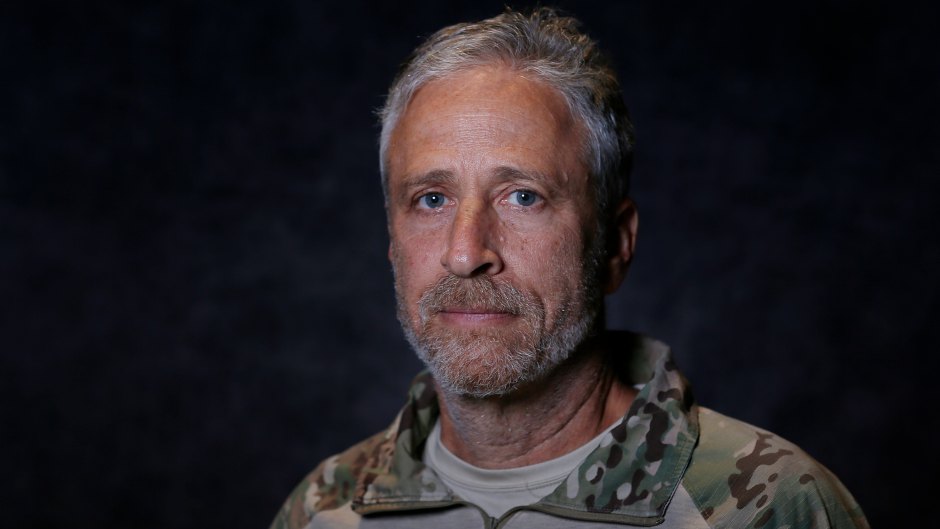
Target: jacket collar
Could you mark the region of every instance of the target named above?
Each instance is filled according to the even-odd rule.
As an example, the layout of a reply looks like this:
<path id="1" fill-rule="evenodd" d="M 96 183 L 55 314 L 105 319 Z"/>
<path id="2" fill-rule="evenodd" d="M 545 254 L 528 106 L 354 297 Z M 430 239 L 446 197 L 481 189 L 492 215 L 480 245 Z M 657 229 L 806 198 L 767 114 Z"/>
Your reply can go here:
<path id="1" fill-rule="evenodd" d="M 608 334 L 608 341 L 623 352 L 616 356 L 623 379 L 645 384 L 621 422 L 605 436 L 601 443 L 555 491 L 528 508 L 571 518 L 653 525 L 662 521 L 666 509 L 686 469 L 698 437 L 697 411 L 688 383 L 677 369 L 665 344 L 636 334 L 620 332 Z M 360 514 L 443 507 L 461 502 L 422 461 L 423 446 L 440 412 L 430 374 L 425 371 L 415 379 L 409 391 L 408 402 L 391 428 L 396 432 L 369 463 L 374 465 L 359 483 L 351 507 Z"/>

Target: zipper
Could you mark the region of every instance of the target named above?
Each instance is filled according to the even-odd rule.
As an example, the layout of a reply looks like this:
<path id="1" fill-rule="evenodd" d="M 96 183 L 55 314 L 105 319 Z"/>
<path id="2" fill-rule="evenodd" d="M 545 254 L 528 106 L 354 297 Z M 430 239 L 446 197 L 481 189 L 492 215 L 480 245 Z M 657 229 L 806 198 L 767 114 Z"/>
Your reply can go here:
<path id="1" fill-rule="evenodd" d="M 489 515 L 478 506 L 472 503 L 461 500 L 432 501 L 413 501 L 378 503 L 366 505 L 362 504 L 354 504 L 352 507 L 355 512 L 361 515 L 365 515 L 385 512 L 408 511 L 415 512 L 450 508 L 462 506 L 469 507 L 477 511 L 481 516 L 484 529 L 493 529 L 496 527 L 497 519 Z"/>
<path id="2" fill-rule="evenodd" d="M 450 508 L 461 506 L 469 507 L 477 511 L 481 516 L 484 529 L 503 529 L 515 513 L 526 510 L 540 512 L 561 518 L 573 520 L 625 524 L 647 527 L 658 525 L 665 521 L 665 517 L 661 516 L 646 517 L 598 512 L 586 512 L 548 505 L 533 504 L 514 507 L 498 518 L 491 516 L 478 506 L 472 503 L 461 500 L 447 500 L 443 501 L 409 501 L 365 504 L 356 504 L 352 506 L 354 511 L 361 515 L 389 512 L 404 511 L 425 511 Z"/>
<path id="3" fill-rule="evenodd" d="M 515 507 L 505 513 L 496 521 L 496 525 L 487 529 L 499 529 L 505 527 L 512 515 L 520 511 L 526 510 L 540 512 L 562 518 L 584 521 L 591 521 L 622 524 L 627 523 L 638 526 L 648 527 L 658 525 L 664 522 L 665 518 L 660 516 L 652 517 L 642 517 L 619 514 L 596 512 L 584 512 L 546 505 L 535 504 Z"/>

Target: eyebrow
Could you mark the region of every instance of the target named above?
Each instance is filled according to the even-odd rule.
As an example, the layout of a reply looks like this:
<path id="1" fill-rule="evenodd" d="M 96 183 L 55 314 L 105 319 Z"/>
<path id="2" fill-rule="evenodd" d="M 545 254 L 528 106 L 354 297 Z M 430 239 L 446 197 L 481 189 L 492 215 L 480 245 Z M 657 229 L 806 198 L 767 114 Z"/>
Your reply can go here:
<path id="1" fill-rule="evenodd" d="M 548 176 L 540 172 L 536 171 L 523 170 L 518 168 L 506 166 L 498 166 L 495 171 L 496 178 L 500 181 L 519 180 L 535 182 L 539 182 L 545 184 L 550 184 L 551 180 Z"/>
<path id="2" fill-rule="evenodd" d="M 443 169 L 437 169 L 412 177 L 406 177 L 403 186 L 406 189 L 416 187 L 422 187 L 430 185 L 452 184 L 456 182 L 457 178 L 455 174 L 451 171 Z"/>
<path id="3" fill-rule="evenodd" d="M 436 169 L 425 173 L 405 178 L 401 186 L 401 196 L 407 196 L 411 189 L 422 187 L 456 185 L 458 178 L 455 172 L 445 169 Z M 546 175 L 538 171 L 525 170 L 509 166 L 499 166 L 493 170 L 494 178 L 497 182 L 518 181 L 537 182 L 554 188 L 552 180 Z"/>
<path id="4" fill-rule="evenodd" d="M 400 186 L 397 195 L 398 198 L 403 200 L 408 198 L 413 189 L 423 187 L 445 185 L 453 184 L 457 180 L 456 175 L 451 171 L 442 169 L 438 169 L 414 176 L 406 176 Z"/>

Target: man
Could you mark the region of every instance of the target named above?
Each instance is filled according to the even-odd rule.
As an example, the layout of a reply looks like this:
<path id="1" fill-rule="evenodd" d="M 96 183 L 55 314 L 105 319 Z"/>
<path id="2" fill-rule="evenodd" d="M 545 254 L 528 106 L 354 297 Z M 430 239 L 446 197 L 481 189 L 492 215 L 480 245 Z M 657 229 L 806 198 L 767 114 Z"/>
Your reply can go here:
<path id="1" fill-rule="evenodd" d="M 529 16 L 509 11 L 493 19 L 443 29 L 418 48 L 393 83 L 382 115 L 381 158 L 399 314 L 406 336 L 429 370 L 415 380 L 406 405 L 389 429 L 323 462 L 291 495 L 272 527 L 610 527 L 616 525 L 678 527 L 868 527 L 861 510 L 835 477 L 797 447 L 765 431 L 697 406 L 664 344 L 637 335 L 602 331 L 603 296 L 619 288 L 633 255 L 638 215 L 627 193 L 633 134 L 615 75 L 574 20 L 541 8 Z"/>

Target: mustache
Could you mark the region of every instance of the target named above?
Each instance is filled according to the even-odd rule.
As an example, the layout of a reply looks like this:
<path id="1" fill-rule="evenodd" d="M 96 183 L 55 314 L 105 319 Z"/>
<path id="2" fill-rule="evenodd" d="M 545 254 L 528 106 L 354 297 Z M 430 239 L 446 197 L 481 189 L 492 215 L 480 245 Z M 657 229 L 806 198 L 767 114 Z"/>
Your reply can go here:
<path id="1" fill-rule="evenodd" d="M 523 315 L 533 310 L 533 301 L 524 293 L 509 283 L 495 280 L 485 275 L 465 279 L 452 275 L 447 275 L 422 294 L 418 304 L 421 316 L 425 320 L 434 314 L 450 308 L 472 309 L 488 312 L 499 312 L 514 315 Z"/>

